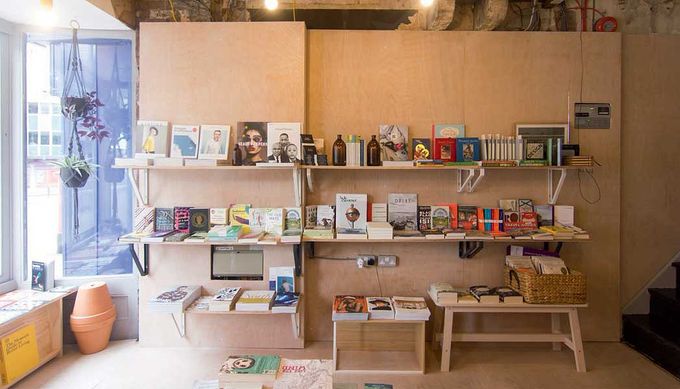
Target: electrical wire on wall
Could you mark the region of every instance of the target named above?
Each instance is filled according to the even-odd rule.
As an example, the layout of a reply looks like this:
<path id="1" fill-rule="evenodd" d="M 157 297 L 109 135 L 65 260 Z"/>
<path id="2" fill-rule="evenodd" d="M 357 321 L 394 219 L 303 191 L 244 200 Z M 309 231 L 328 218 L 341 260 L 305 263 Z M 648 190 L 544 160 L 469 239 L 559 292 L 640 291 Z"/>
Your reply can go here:
<path id="1" fill-rule="evenodd" d="M 169 6 L 170 4 L 171 11 L 171 15 L 174 22 L 177 22 L 177 18 L 176 17 L 174 4 L 173 0 L 168 0 Z"/>
<path id="2" fill-rule="evenodd" d="M 601 199 L 601 190 L 596 178 L 593 173 L 593 169 L 578 169 L 578 177 L 579 193 L 582 199 L 588 203 L 592 205 L 598 203 Z M 582 175 L 585 175 L 591 179 L 595 187 L 597 193 L 594 200 L 590 200 L 586 198 L 583 192 L 582 184 Z M 595 161 L 595 165 L 601 166 L 600 164 Z"/>
<path id="3" fill-rule="evenodd" d="M 383 293 L 381 285 L 381 283 L 378 268 L 378 266 L 373 266 L 375 267 L 375 271 L 376 277 L 378 284 L 379 288 L 379 292 L 378 296 L 384 296 Z"/>
<path id="4" fill-rule="evenodd" d="M 536 31 L 540 29 L 540 17 L 539 13 L 538 0 L 533 0 L 532 4 L 531 15 L 528 26 L 523 30 L 525 31 Z"/>

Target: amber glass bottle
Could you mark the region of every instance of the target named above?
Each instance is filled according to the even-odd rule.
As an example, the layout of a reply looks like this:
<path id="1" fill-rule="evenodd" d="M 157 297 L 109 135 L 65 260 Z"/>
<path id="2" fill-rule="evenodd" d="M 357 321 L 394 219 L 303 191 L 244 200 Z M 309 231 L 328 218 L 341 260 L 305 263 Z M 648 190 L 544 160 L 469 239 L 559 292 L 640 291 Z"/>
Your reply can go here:
<path id="1" fill-rule="evenodd" d="M 380 146 L 376 138 L 376 135 L 372 135 L 372 139 L 369 142 L 367 146 L 366 153 L 367 157 L 366 162 L 367 160 L 367 166 L 381 166 L 380 155 Z"/>
<path id="2" fill-rule="evenodd" d="M 335 141 L 333 145 L 332 152 L 332 159 L 333 165 L 338 166 L 346 166 L 346 144 L 342 139 L 342 135 L 337 135 L 337 139 Z"/>
<path id="3" fill-rule="evenodd" d="M 233 149 L 232 164 L 234 166 L 242 166 L 243 161 L 242 160 L 242 152 L 240 147 L 236 143 L 234 150 Z"/>

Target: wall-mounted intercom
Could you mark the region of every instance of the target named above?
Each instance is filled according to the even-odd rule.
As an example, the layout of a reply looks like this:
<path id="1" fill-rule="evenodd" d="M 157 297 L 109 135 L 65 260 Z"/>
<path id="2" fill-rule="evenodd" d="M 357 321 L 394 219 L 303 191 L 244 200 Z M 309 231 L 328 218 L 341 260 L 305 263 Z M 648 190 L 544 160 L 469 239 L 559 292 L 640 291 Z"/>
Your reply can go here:
<path id="1" fill-rule="evenodd" d="M 610 129 L 611 111 L 610 104 L 606 103 L 575 103 L 575 119 L 574 128 L 579 129 Z"/>

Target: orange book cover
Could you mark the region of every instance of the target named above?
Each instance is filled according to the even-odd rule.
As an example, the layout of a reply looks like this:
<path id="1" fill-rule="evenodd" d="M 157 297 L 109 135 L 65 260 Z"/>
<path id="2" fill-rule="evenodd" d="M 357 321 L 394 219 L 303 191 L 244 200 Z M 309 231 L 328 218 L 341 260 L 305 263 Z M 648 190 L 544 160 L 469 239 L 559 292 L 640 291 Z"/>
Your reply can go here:
<path id="1" fill-rule="evenodd" d="M 477 207 L 478 225 L 478 230 L 483 231 L 485 231 L 485 226 L 486 220 L 484 216 L 484 208 L 480 208 L 482 207 L 478 208 Z"/>
<path id="2" fill-rule="evenodd" d="M 344 295 L 335 296 L 333 307 L 334 312 L 339 313 L 368 313 L 366 298 L 362 296 Z"/>
<path id="3" fill-rule="evenodd" d="M 449 206 L 450 220 L 450 224 L 451 228 L 456 229 L 458 228 L 458 217 L 457 219 L 458 213 L 458 208 L 457 203 L 449 203 L 448 206 Z"/>

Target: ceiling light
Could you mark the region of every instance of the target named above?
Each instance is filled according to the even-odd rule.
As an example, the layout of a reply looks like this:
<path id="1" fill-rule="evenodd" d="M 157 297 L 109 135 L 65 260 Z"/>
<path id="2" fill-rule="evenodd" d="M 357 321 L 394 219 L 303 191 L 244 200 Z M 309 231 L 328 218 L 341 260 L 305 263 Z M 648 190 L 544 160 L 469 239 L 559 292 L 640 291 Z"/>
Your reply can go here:
<path id="1" fill-rule="evenodd" d="M 434 1 L 435 0 L 420 0 L 421 5 L 424 7 L 428 7 L 432 5 Z"/>
<path id="2" fill-rule="evenodd" d="M 272 11 L 278 8 L 278 0 L 265 0 L 264 4 L 266 9 Z"/>
<path id="3" fill-rule="evenodd" d="M 51 11 L 53 7 L 53 0 L 40 0 L 40 7 L 44 9 L 45 10 Z"/>
<path id="4" fill-rule="evenodd" d="M 40 26 L 51 27 L 56 23 L 57 17 L 56 12 L 53 7 L 53 0 L 40 0 L 40 6 L 35 14 L 35 23 Z"/>

